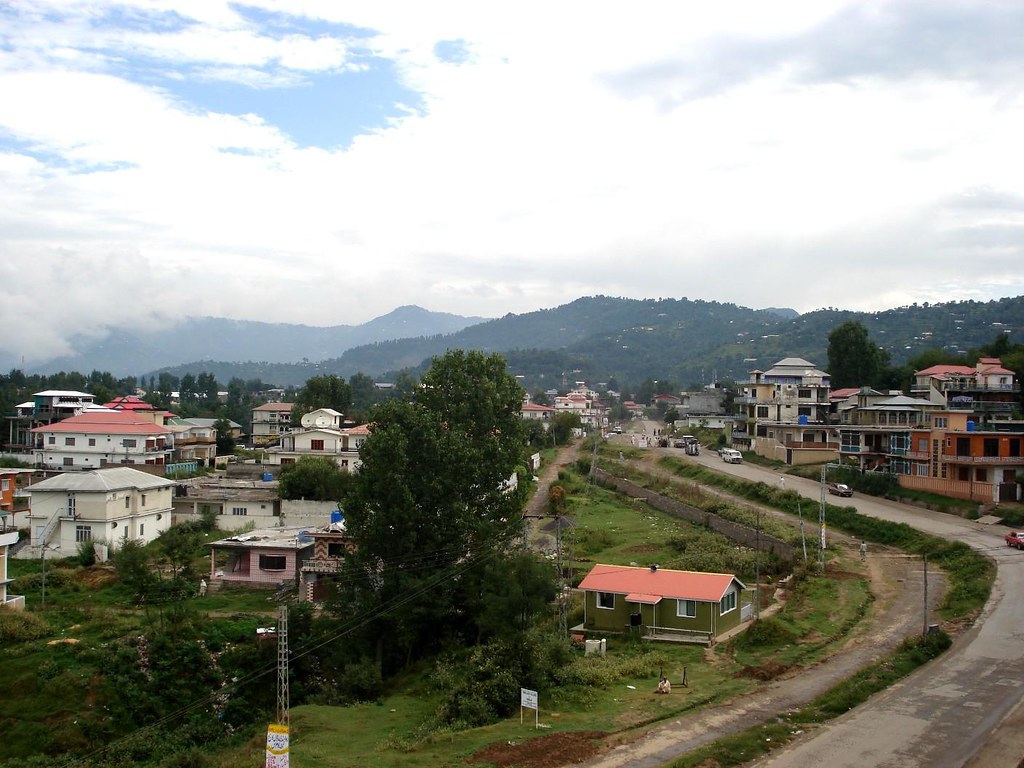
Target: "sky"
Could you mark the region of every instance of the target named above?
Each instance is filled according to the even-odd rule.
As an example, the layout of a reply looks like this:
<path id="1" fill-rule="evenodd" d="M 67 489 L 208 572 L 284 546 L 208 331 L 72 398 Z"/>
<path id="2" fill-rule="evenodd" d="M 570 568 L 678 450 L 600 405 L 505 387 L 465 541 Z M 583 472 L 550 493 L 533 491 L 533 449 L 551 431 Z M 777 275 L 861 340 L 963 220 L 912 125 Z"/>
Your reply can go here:
<path id="1" fill-rule="evenodd" d="M 713 2 L 495 2 L 316 0 L 109 0 L 0 0 L 0 351 L 31 363 L 70 352 L 73 334 L 101 337 L 110 327 L 153 327 L 192 315 L 320 325 L 358 324 L 410 303 L 438 312 L 493 317 L 557 306 L 586 295 L 703 299 L 759 308 L 880 310 L 920 302 L 990 300 L 1024 293 L 1024 2 L 972 0 Z"/>

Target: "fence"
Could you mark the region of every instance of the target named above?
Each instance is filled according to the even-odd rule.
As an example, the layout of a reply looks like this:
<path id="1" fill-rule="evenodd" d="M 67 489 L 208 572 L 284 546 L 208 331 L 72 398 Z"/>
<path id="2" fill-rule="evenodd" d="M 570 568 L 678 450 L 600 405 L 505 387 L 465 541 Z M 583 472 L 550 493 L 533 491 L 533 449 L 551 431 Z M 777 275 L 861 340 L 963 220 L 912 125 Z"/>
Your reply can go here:
<path id="1" fill-rule="evenodd" d="M 792 560 L 795 554 L 795 547 L 784 541 L 762 531 L 759 537 L 756 529 L 728 520 L 716 514 L 686 504 L 644 488 L 624 479 L 615 477 L 596 467 L 593 471 L 595 480 L 613 487 L 619 491 L 634 498 L 640 498 L 653 507 L 666 513 L 706 527 L 710 530 L 721 534 L 733 541 L 747 547 L 754 548 L 759 545 L 762 551 L 773 553 L 784 560 Z"/>

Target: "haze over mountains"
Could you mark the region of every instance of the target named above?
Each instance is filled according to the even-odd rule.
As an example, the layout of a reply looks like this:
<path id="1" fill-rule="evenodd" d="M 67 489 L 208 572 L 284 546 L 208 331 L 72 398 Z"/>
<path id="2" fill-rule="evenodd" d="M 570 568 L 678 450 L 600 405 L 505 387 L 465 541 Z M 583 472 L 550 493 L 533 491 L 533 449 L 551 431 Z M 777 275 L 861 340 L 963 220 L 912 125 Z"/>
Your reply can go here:
<path id="1" fill-rule="evenodd" d="M 635 299 L 593 296 L 554 308 L 488 320 L 432 312 L 409 305 L 360 326 L 321 327 L 191 317 L 180 325 L 148 333 L 120 329 L 99 342 L 83 345 L 79 354 L 49 362 L 29 372 L 106 370 L 116 375 L 147 375 L 163 369 L 175 374 L 211 372 L 223 383 L 235 376 L 283 386 L 300 385 L 311 375 L 333 373 L 346 377 L 358 372 L 385 379 L 404 369 L 417 370 L 450 347 L 504 353 L 512 371 L 529 387 L 559 384 L 562 379 L 640 381 L 645 378 L 668 378 L 682 385 L 728 379 L 745 380 L 752 367 L 764 368 L 782 357 L 799 356 L 825 366 L 829 332 L 846 320 L 859 320 L 897 364 L 930 347 L 965 352 L 1024 326 L 1024 296 L 987 302 L 970 301 L 902 307 L 869 314 L 830 308 L 800 315 L 793 310 L 776 308 L 756 310 L 732 304 L 685 299 Z"/>

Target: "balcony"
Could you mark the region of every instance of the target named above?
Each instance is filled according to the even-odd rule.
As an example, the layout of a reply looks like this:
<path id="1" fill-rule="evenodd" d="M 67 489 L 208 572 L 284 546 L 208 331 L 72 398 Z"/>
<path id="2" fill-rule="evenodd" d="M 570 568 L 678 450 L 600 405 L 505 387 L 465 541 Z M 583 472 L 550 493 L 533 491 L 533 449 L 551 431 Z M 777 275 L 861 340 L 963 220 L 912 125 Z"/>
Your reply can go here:
<path id="1" fill-rule="evenodd" d="M 810 442 L 784 441 L 782 444 L 788 449 L 802 449 L 825 450 L 831 450 L 840 451 L 840 443 L 836 442 Z"/>

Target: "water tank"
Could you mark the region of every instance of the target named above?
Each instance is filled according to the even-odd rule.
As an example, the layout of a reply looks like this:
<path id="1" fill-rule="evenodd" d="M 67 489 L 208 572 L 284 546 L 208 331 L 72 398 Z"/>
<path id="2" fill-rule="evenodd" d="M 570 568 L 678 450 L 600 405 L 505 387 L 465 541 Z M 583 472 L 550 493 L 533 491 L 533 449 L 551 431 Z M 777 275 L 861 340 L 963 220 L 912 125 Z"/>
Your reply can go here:
<path id="1" fill-rule="evenodd" d="M 967 431 L 974 431 L 975 429 L 975 422 L 972 420 L 968 420 L 966 425 L 967 429 Z"/>
<path id="2" fill-rule="evenodd" d="M 799 415 L 798 419 L 798 423 L 801 425 L 807 425 L 808 423 L 808 416 L 806 415 Z"/>
<path id="3" fill-rule="evenodd" d="M 273 480 L 273 475 L 269 472 L 264 472 L 262 478 L 264 482 L 269 482 Z"/>
<path id="4" fill-rule="evenodd" d="M 330 523 L 339 523 L 343 521 L 343 513 L 339 510 L 333 510 L 330 514 Z"/>
<path id="5" fill-rule="evenodd" d="M 630 616 L 630 625 L 633 627 L 638 627 L 642 625 L 642 618 L 640 613 L 632 613 Z"/>

